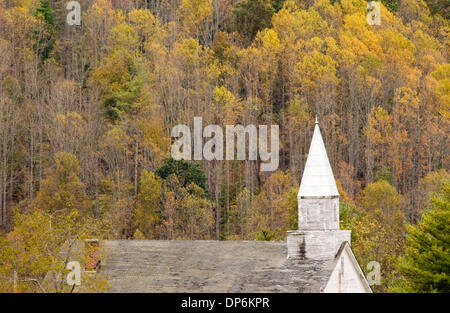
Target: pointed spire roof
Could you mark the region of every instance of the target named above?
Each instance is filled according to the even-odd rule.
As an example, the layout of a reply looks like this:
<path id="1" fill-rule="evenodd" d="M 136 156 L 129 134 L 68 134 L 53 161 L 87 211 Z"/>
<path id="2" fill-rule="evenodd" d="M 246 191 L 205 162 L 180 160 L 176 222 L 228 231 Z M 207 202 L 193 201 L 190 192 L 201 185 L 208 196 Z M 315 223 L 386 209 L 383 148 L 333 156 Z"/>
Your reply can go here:
<path id="1" fill-rule="evenodd" d="M 315 126 L 309 152 L 299 190 L 298 196 L 313 197 L 340 196 L 339 195 L 335 181 L 321 134 L 318 123 L 317 117 L 316 115 Z"/>

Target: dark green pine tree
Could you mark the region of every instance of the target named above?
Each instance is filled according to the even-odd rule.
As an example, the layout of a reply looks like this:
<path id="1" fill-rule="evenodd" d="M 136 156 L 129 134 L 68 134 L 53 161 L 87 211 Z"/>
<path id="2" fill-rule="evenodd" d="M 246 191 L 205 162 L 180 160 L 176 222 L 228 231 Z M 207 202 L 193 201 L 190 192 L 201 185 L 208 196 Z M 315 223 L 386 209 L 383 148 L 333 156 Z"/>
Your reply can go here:
<path id="1" fill-rule="evenodd" d="M 449 19 L 450 19 L 450 4 L 449 0 L 425 0 L 432 14 L 441 14 L 444 18 Z"/>
<path id="2" fill-rule="evenodd" d="M 442 292 L 446 293 L 450 292 L 450 180 L 443 184 L 441 194 L 432 198 L 433 207 L 423 213 L 421 222 L 417 225 L 408 227 L 409 235 L 407 239 L 407 245 L 404 256 L 399 261 L 399 269 L 401 277 L 392 289 L 397 292 Z"/>
<path id="3" fill-rule="evenodd" d="M 392 12 L 397 12 L 399 7 L 399 5 L 398 0 L 381 0 L 381 1 L 388 10 Z"/>
<path id="4" fill-rule="evenodd" d="M 55 12 L 52 7 L 50 0 L 40 0 L 40 4 L 35 10 L 35 16 L 43 21 L 42 29 L 35 30 L 35 38 L 36 42 L 34 46 L 36 50 L 41 57 L 42 60 L 46 60 L 50 55 L 54 47 L 56 40 L 57 28 L 55 25 Z"/>
<path id="5" fill-rule="evenodd" d="M 56 26 L 54 24 L 54 11 L 49 0 L 41 0 L 40 2 L 40 6 L 37 7 L 35 12 L 37 16 L 41 15 L 45 21 L 47 23 L 52 26 Z"/>
<path id="6" fill-rule="evenodd" d="M 271 27 L 271 19 L 276 10 L 273 8 L 271 0 L 243 0 L 236 3 L 232 10 L 233 18 L 233 22 L 235 30 L 246 36 L 249 42 L 253 40 L 257 33 L 259 31 L 265 28 Z"/>
<path id="7" fill-rule="evenodd" d="M 205 174 L 201 168 L 197 163 L 190 162 L 183 160 L 176 160 L 172 158 L 166 158 L 163 163 L 160 167 L 156 169 L 155 174 L 161 178 L 165 179 L 172 174 L 176 175 L 176 176 L 183 187 L 187 187 L 190 183 L 194 183 L 198 186 L 205 190 L 206 188 L 206 178 Z"/>

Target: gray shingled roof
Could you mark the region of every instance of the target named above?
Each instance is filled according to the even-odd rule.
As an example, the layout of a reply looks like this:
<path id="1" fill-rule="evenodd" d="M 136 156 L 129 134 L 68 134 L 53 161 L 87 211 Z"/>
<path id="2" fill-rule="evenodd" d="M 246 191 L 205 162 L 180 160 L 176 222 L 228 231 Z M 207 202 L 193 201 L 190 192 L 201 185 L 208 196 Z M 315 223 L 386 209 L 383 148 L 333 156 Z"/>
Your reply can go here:
<path id="1" fill-rule="evenodd" d="M 286 242 L 244 241 L 170 241 L 148 240 L 117 240 L 113 241 L 102 241 L 101 247 L 104 256 L 99 274 L 107 279 L 110 285 L 109 292 L 320 292 L 320 288 L 325 286 L 332 271 L 334 260 L 323 261 L 313 260 L 287 260 Z"/>

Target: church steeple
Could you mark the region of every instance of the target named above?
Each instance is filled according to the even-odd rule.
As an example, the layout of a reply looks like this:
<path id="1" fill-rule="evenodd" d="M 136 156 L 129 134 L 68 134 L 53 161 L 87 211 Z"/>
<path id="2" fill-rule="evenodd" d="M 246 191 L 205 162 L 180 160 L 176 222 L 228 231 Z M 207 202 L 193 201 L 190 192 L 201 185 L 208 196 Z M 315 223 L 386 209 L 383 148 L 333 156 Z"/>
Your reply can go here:
<path id="1" fill-rule="evenodd" d="M 299 230 L 339 230 L 339 195 L 331 167 L 321 134 L 318 122 L 316 117 L 315 127 L 301 183 L 298 194 L 298 222 Z"/>
<path id="2" fill-rule="evenodd" d="M 315 127 L 301 183 L 298 194 L 298 230 L 287 231 L 288 258 L 313 259 L 332 259 L 344 240 L 350 243 L 350 230 L 339 230 L 339 195 L 327 154 L 316 116 Z"/>
<path id="3" fill-rule="evenodd" d="M 318 123 L 317 116 L 316 116 L 314 133 L 312 139 L 308 156 L 302 178 L 298 194 L 298 197 L 322 197 L 339 196 L 332 170 L 330 165 Z"/>

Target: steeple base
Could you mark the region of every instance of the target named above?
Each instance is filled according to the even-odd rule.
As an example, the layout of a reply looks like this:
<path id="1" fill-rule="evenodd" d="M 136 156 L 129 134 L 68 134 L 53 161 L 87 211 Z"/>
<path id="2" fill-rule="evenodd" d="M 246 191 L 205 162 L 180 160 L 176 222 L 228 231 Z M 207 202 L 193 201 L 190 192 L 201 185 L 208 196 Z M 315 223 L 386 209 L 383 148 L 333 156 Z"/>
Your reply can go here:
<path id="1" fill-rule="evenodd" d="M 351 230 L 311 230 L 307 231 L 295 230 L 291 231 L 287 231 L 287 236 L 288 258 L 291 259 L 317 259 L 317 260 L 334 258 L 343 241 L 347 241 L 350 245 L 351 237 Z"/>

